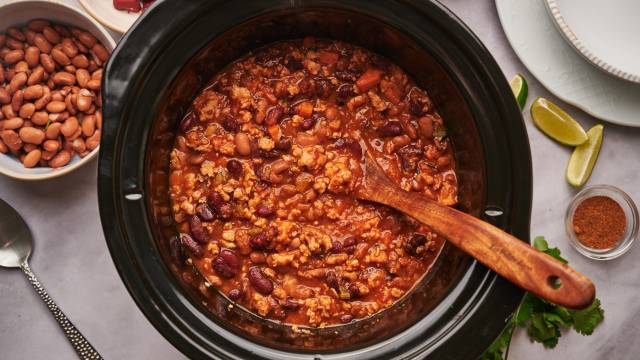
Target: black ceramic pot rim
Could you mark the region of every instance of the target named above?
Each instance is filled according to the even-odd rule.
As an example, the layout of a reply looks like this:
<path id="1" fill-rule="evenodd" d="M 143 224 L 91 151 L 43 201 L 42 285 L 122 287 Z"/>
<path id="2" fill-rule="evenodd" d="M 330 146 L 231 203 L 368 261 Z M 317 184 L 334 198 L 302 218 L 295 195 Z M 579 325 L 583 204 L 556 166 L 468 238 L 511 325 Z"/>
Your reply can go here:
<path id="1" fill-rule="evenodd" d="M 160 1 L 150 13 L 140 19 L 115 50 L 107 66 L 103 83 L 104 109 L 104 124 L 99 167 L 99 201 L 103 228 L 113 260 L 124 283 L 139 307 L 155 327 L 182 352 L 193 358 L 213 357 L 235 359 L 260 357 L 277 359 L 390 358 L 400 357 L 405 358 L 464 359 L 478 357 L 504 327 L 505 322 L 520 302 L 523 292 L 475 262 L 432 314 L 401 333 L 370 346 L 344 353 L 316 355 L 281 351 L 256 344 L 222 328 L 203 313 L 181 292 L 176 290 L 177 285 L 163 262 L 153 244 L 139 239 L 151 236 L 145 204 L 139 197 L 144 192 L 145 136 L 149 131 L 152 114 L 139 114 L 140 109 L 153 109 L 154 99 L 141 93 L 149 80 L 147 76 L 156 58 L 175 36 L 173 32 L 189 26 L 189 14 L 197 14 L 201 7 L 224 9 L 231 6 L 232 1 L 214 0 L 196 0 L 188 2 Z M 454 79 L 469 103 L 475 118 L 493 118 L 493 123 L 478 124 L 486 154 L 493 159 L 486 164 L 487 182 L 487 205 L 499 204 L 505 214 L 495 222 L 521 239 L 529 239 L 529 223 L 531 203 L 531 161 L 527 137 L 520 112 L 502 72 L 486 49 L 465 25 L 443 6 L 434 1 L 414 1 L 388 0 L 384 2 L 311 0 L 302 2 L 279 0 L 263 0 L 259 6 L 263 9 L 337 6 L 349 11 L 364 12 L 373 17 L 386 16 L 382 20 L 421 43 L 418 19 L 435 23 L 456 43 L 449 45 L 464 54 L 469 70 L 467 77 Z M 417 338 L 423 328 L 435 318 L 444 321 L 443 330 L 427 342 Z M 230 23 L 260 15 L 255 7 L 247 6 L 244 11 L 237 6 L 228 19 Z M 478 99 L 464 89 L 471 81 L 488 97 Z M 404 21 L 393 15 L 391 8 L 410 12 L 413 19 Z M 183 319 L 172 309 L 173 305 L 189 310 L 192 317 Z M 480 279 L 479 285 L 473 289 L 463 286 L 470 275 Z M 479 102 L 490 102 L 489 110 L 479 110 Z M 511 181 L 490 176 L 505 173 Z M 211 338 L 212 330 L 225 336 Z M 187 59 L 200 49 L 193 49 L 193 54 L 183 54 Z"/>

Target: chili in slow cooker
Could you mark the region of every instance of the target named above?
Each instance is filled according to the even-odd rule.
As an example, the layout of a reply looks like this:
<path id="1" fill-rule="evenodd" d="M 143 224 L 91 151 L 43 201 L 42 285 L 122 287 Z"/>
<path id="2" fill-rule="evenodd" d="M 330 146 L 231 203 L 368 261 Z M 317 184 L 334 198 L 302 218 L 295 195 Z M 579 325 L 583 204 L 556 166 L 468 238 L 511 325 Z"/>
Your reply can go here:
<path id="1" fill-rule="evenodd" d="M 205 280 L 201 291 L 219 290 L 231 300 L 264 317 L 291 324 L 321 326 L 344 323 L 371 315 L 395 303 L 429 270 L 443 246 L 444 239 L 414 220 L 385 206 L 358 200 L 352 195 L 362 171 L 362 143 L 366 144 L 389 178 L 405 190 L 419 193 L 448 206 L 457 204 L 457 182 L 453 152 L 443 123 L 426 92 L 416 86 L 403 70 L 386 59 L 359 47 L 339 41 L 306 38 L 302 40 L 280 42 L 262 48 L 233 63 L 216 75 L 208 87 L 199 94 L 182 120 L 170 160 L 170 193 L 173 215 L 179 234 L 170 240 L 171 254 L 184 279 L 190 280 L 194 266 Z"/>

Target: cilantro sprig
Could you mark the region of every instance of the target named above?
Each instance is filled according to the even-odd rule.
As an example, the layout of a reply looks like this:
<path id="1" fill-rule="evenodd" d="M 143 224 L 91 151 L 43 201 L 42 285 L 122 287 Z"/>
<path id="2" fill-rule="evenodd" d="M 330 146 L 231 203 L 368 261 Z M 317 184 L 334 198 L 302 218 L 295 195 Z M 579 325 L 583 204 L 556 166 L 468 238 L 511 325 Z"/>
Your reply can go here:
<path id="1" fill-rule="evenodd" d="M 480 360 L 504 360 L 504 354 L 510 343 L 513 332 L 516 327 L 524 328 L 532 341 L 541 343 L 547 348 L 554 348 L 562 334 L 562 330 L 568 330 L 572 328 L 577 332 L 583 335 L 591 335 L 596 327 L 604 318 L 604 311 L 601 306 L 600 300 L 596 298 L 587 309 L 574 311 L 548 302 L 528 292 L 522 302 L 507 324 L 504 330 L 482 356 Z M 533 247 L 555 258 L 564 263 L 568 261 L 562 257 L 559 248 L 550 248 L 544 237 L 539 236 L 534 239 Z"/>

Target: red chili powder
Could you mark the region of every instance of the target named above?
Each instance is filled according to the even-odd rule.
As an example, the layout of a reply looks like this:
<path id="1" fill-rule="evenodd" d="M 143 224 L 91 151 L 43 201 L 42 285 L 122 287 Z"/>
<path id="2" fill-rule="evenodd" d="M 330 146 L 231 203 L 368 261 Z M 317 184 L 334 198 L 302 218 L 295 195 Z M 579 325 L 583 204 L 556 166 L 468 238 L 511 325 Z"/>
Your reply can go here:
<path id="1" fill-rule="evenodd" d="M 622 208 L 617 202 L 610 198 L 605 196 L 593 196 L 582 201 L 577 207 L 574 213 L 573 220 L 573 227 L 579 241 L 585 246 L 596 249 L 607 249 L 615 246 L 625 233 L 626 227 L 626 217 Z"/>

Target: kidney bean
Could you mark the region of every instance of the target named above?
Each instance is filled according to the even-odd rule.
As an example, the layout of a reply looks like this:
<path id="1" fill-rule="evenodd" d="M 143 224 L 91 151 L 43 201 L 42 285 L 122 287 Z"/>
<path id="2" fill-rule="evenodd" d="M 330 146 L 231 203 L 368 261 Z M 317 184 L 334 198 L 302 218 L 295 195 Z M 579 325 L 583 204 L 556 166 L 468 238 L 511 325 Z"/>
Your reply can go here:
<path id="1" fill-rule="evenodd" d="M 42 151 L 38 149 L 34 149 L 26 154 L 22 161 L 25 168 L 31 168 L 35 166 L 39 163 L 40 160 L 42 155 Z"/>
<path id="2" fill-rule="evenodd" d="M 212 221 L 216 218 L 214 213 L 208 205 L 204 203 L 200 203 L 196 208 L 196 213 L 200 219 L 204 220 L 205 221 Z"/>
<path id="3" fill-rule="evenodd" d="M 240 289 L 236 288 L 234 288 L 229 291 L 227 295 L 228 296 L 230 300 L 235 301 L 239 300 L 242 296 L 242 292 Z"/>
<path id="4" fill-rule="evenodd" d="M 277 141 L 276 145 L 276 149 L 282 151 L 288 151 L 291 149 L 292 145 L 292 141 L 291 137 L 282 137 Z"/>
<path id="5" fill-rule="evenodd" d="M 219 207 L 224 203 L 224 200 L 221 195 L 217 192 L 213 192 L 207 195 L 207 200 L 209 207 L 215 210 L 213 211 L 218 211 Z"/>
<path id="6" fill-rule="evenodd" d="M 281 105 L 277 105 L 275 106 L 270 108 L 267 112 L 265 119 L 265 123 L 268 125 L 274 125 L 278 123 L 284 113 L 284 109 Z"/>
<path id="7" fill-rule="evenodd" d="M 178 264 L 182 264 L 186 259 L 179 235 L 175 235 L 170 238 L 169 243 L 170 255 L 173 260 Z"/>
<path id="8" fill-rule="evenodd" d="M 251 285 L 257 291 L 263 295 L 269 295 L 273 290 L 273 283 L 264 273 L 259 267 L 254 266 L 249 269 L 248 274 L 248 278 Z"/>
<path id="9" fill-rule="evenodd" d="M 99 146 L 101 133 L 98 129 L 97 131 L 95 131 L 93 135 L 85 140 L 86 145 L 88 150 L 93 150 Z"/>
<path id="10" fill-rule="evenodd" d="M 432 138 L 434 133 L 433 118 L 430 116 L 425 116 L 418 119 L 418 127 L 422 136 L 426 138 Z"/>
<path id="11" fill-rule="evenodd" d="M 52 158 L 54 159 L 49 160 L 49 166 L 50 166 L 55 169 L 62 167 L 68 164 L 71 159 L 71 151 L 67 150 L 62 150 L 57 154 Z"/>
<path id="12" fill-rule="evenodd" d="M 348 290 L 350 295 L 350 299 L 355 299 L 361 296 L 361 292 L 359 288 L 356 283 L 352 283 L 348 286 Z"/>
<path id="13" fill-rule="evenodd" d="M 265 250 L 269 248 L 272 242 L 277 236 L 277 228 L 273 227 L 274 226 L 269 226 L 261 231 L 261 232 L 250 238 L 249 242 L 252 249 L 257 250 Z"/>
<path id="14" fill-rule="evenodd" d="M 40 51 L 45 54 L 49 54 L 52 50 L 52 46 L 50 42 L 44 37 L 45 36 L 39 33 L 35 35 L 34 40 L 34 45 L 39 48 Z"/>
<path id="15" fill-rule="evenodd" d="M 405 252 L 412 256 L 417 257 L 421 256 L 425 251 L 419 251 L 419 248 L 424 246 L 427 241 L 427 239 L 424 235 L 420 234 L 414 234 L 405 242 L 404 247 Z"/>
<path id="16" fill-rule="evenodd" d="M 197 242 L 189 235 L 184 233 L 180 233 L 179 238 L 180 236 L 180 242 L 182 246 L 186 249 L 191 252 L 191 254 L 197 258 L 201 258 L 204 254 L 204 250 L 202 246 Z"/>
<path id="17" fill-rule="evenodd" d="M 378 129 L 378 132 L 381 136 L 386 137 L 392 137 L 400 135 L 403 133 L 403 129 L 401 124 L 397 121 L 388 121 L 382 126 Z"/>
<path id="18" fill-rule="evenodd" d="M 199 217 L 195 215 L 190 217 L 189 223 L 192 236 L 200 243 L 205 244 L 208 242 L 208 235 Z"/>
<path id="19" fill-rule="evenodd" d="M 333 270 L 328 270 L 325 276 L 325 281 L 329 287 L 334 289 L 339 292 L 339 281 L 336 274 Z"/>
<path id="20" fill-rule="evenodd" d="M 0 132 L 0 137 L 6 146 L 13 151 L 17 151 L 21 148 L 23 144 L 22 141 L 17 133 L 13 130 L 9 130 L 5 129 Z"/>
<path id="21" fill-rule="evenodd" d="M 231 278 L 235 276 L 241 269 L 242 265 L 242 261 L 238 257 L 233 251 L 225 248 L 220 250 L 218 255 L 212 262 L 212 266 L 217 273 L 222 277 Z"/>
<path id="22" fill-rule="evenodd" d="M 246 156 L 250 155 L 251 151 L 251 147 L 250 140 L 247 134 L 240 132 L 235 135 L 235 143 L 237 152 L 241 155 Z"/>
<path id="23" fill-rule="evenodd" d="M 344 251 L 348 253 L 352 253 L 355 249 L 357 244 L 357 238 L 353 236 L 349 236 L 343 240 L 343 247 Z"/>
<path id="24" fill-rule="evenodd" d="M 45 134 L 42 130 L 32 127 L 22 127 L 19 131 L 19 135 L 22 141 L 26 143 L 37 145 L 41 144 L 45 138 Z"/>
<path id="25" fill-rule="evenodd" d="M 261 203 L 256 206 L 256 214 L 257 216 L 266 218 L 270 217 L 275 214 L 275 207 L 272 205 L 265 204 Z"/>
<path id="26" fill-rule="evenodd" d="M 226 167 L 229 172 L 232 176 L 239 177 L 243 174 L 244 169 L 242 164 L 243 163 L 236 159 L 231 159 L 227 161 Z"/>
<path id="27" fill-rule="evenodd" d="M 236 119 L 232 116 L 231 115 L 227 115 L 223 118 L 222 123 L 222 125 L 225 130 L 229 132 L 235 133 L 235 132 L 239 131 L 240 127 L 240 125 Z"/>

